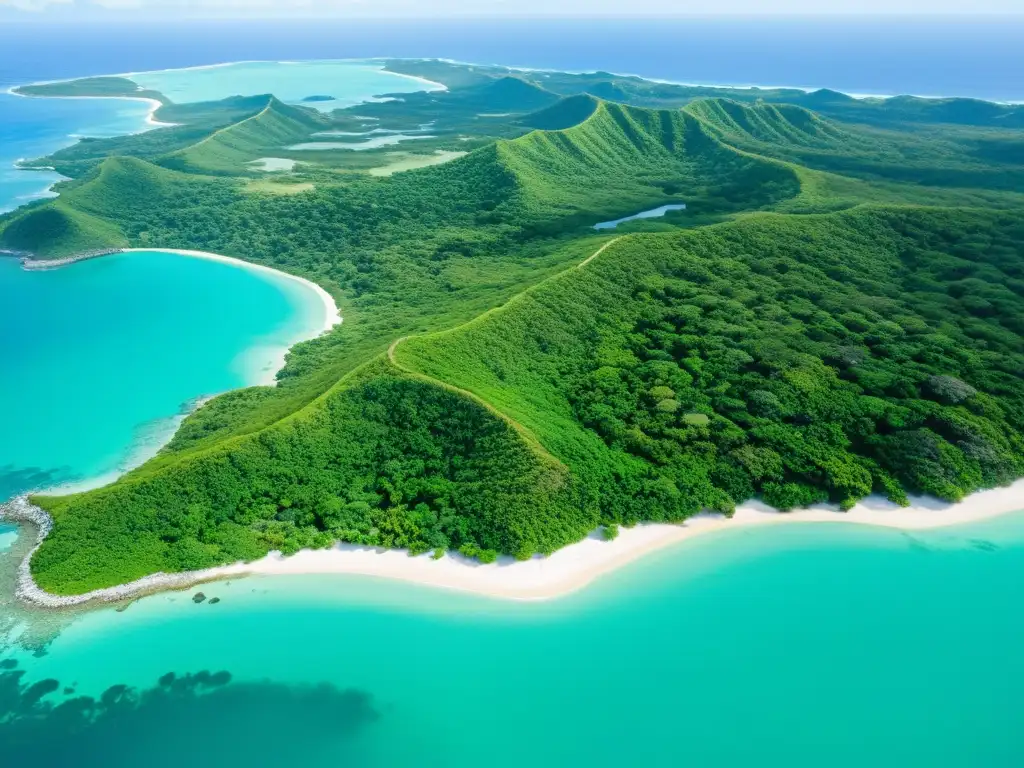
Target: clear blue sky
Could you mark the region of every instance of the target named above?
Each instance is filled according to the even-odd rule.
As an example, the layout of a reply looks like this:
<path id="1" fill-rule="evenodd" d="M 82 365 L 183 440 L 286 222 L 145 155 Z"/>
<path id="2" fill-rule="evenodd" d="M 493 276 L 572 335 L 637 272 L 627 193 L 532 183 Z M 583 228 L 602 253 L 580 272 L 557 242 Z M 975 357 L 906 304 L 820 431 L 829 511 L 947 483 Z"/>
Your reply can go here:
<path id="1" fill-rule="evenodd" d="M 313 16 L 393 16 L 422 17 L 431 16 L 618 15 L 749 14 L 922 14 L 1024 14 L 1024 0 L 855 0 L 711 0 L 637 0 L 625 3 L 621 0 L 0 0 L 0 17 L 76 18 L 84 16 L 138 18 L 166 16 L 308 17 Z"/>

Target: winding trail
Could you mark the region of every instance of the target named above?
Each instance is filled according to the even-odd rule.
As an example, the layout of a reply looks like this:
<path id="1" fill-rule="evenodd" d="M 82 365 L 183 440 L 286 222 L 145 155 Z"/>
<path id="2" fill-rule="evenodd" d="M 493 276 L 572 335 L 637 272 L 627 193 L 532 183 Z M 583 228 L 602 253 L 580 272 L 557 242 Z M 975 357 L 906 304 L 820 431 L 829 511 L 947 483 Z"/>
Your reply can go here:
<path id="1" fill-rule="evenodd" d="M 546 460 L 559 467 L 566 468 L 563 462 L 546 450 L 529 429 L 472 391 L 456 386 L 410 368 L 402 364 L 398 361 L 395 353 L 400 344 L 413 337 L 406 336 L 399 338 L 392 342 L 387 351 L 387 356 L 390 363 L 401 372 L 409 376 L 468 398 L 484 408 L 493 415 L 503 420 L 519 433 L 538 454 Z M 583 268 L 625 236 L 618 236 L 605 243 L 593 253 L 581 262 L 540 282 L 513 297 L 503 307 L 538 286 L 550 280 L 558 279 L 572 272 Z M 490 311 L 501 310 L 501 306 Z M 476 322 L 479 318 L 469 321 Z"/>

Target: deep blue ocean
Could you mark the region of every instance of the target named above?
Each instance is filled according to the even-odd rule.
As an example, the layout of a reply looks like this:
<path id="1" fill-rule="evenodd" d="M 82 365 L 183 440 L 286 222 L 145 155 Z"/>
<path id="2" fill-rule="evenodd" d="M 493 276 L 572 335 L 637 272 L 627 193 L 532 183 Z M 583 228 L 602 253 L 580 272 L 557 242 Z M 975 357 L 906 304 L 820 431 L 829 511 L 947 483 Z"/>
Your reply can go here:
<path id="1" fill-rule="evenodd" d="M 570 70 L 603 70 L 692 83 L 824 87 L 855 93 L 969 96 L 993 100 L 1024 100 L 1024 15 L 1013 18 L 735 18 L 567 20 L 425 21 L 208 22 L 201 24 L 120 25 L 0 23 L 0 86 L 34 80 L 179 67 L 243 60 L 396 57 L 440 57 L 472 62 Z"/>

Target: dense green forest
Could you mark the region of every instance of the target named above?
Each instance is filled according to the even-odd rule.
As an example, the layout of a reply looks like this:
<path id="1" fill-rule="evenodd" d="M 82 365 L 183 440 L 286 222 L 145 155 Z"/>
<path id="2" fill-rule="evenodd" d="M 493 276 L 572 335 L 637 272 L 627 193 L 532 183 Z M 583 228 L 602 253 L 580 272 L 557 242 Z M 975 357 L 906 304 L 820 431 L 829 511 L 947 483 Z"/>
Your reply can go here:
<path id="1" fill-rule="evenodd" d="M 586 268 L 549 280 L 493 314 L 453 331 L 406 340 L 395 353 L 401 364 L 473 391 L 517 419 L 570 466 L 607 523 L 682 519 L 707 507 L 725 511 L 756 494 L 782 510 L 830 499 L 846 507 L 875 490 L 902 502 L 908 489 L 955 501 L 971 490 L 1007 483 L 1024 472 L 1024 391 L 1023 296 L 1024 223 L 1014 214 L 864 207 L 848 213 L 799 217 L 767 215 L 679 233 L 636 235 L 620 240 Z"/>
<path id="2" fill-rule="evenodd" d="M 575 75 L 392 60 L 387 68 L 444 82 L 449 88 L 323 114 L 264 95 L 186 106 L 163 102 L 157 116 L 179 124 L 130 137 L 86 141 L 41 160 L 69 175 L 58 196 L 0 217 L 0 246 L 47 257 L 118 245 L 192 248 L 224 253 L 308 277 L 333 293 L 345 324 L 292 350 L 276 386 L 245 389 L 218 397 L 191 416 L 160 455 L 107 488 L 65 497 L 34 497 L 55 519 L 54 531 L 31 561 L 37 582 L 56 593 L 75 593 L 144 576 L 348 541 L 420 552 L 454 550 L 487 561 L 501 554 L 525 558 L 575 542 L 600 525 L 682 520 L 707 508 L 726 512 L 755 495 L 783 510 L 825 500 L 847 507 L 874 491 L 901 503 L 912 492 L 953 499 L 1024 476 L 1024 194 L 1024 134 L 1016 108 L 962 100 L 856 100 L 831 92 L 702 90 L 598 73 Z M 424 132 L 431 138 L 363 152 L 292 150 L 295 144 L 373 131 Z M 593 224 L 681 201 L 687 210 L 595 233 Z M 447 162 L 387 175 L 374 170 L 413 157 L 421 145 Z M 122 93 L 129 85 L 103 78 L 58 86 L 60 91 Z M 294 168 L 267 175 L 251 165 L 259 157 L 292 158 Z"/>

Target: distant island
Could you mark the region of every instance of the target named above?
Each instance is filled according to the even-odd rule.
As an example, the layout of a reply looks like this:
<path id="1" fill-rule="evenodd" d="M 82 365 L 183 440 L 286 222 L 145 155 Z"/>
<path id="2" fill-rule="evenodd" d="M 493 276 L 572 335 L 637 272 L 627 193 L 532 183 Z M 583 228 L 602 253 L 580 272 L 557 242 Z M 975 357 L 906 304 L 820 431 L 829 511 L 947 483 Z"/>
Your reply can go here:
<path id="1" fill-rule="evenodd" d="M 311 95 L 302 99 L 302 102 L 306 103 L 327 102 L 334 101 L 335 97 L 327 95 Z"/>
<path id="2" fill-rule="evenodd" d="M 64 174 L 57 196 L 0 216 L 0 248 L 52 261 L 119 248 L 177 247 L 232 256 L 309 279 L 332 295 L 346 322 L 292 350 L 276 385 L 218 396 L 191 415 L 157 457 L 105 488 L 67 496 L 34 495 L 24 504 L 51 528 L 27 567 L 39 589 L 70 596 L 143 579 L 347 543 L 480 560 L 545 556 L 599 531 L 610 540 L 640 522 L 680 523 L 708 510 L 729 515 L 746 502 L 788 511 L 825 502 L 849 510 L 875 494 L 903 506 L 916 493 L 953 503 L 1024 475 L 1024 107 L 964 99 L 857 99 L 831 90 L 699 88 L 602 73 L 529 72 L 428 60 L 392 60 L 387 70 L 440 83 L 448 90 L 389 96 L 327 114 L 268 95 L 180 105 L 125 78 L 97 78 L 16 89 L 29 96 L 108 96 L 152 99 L 156 121 L 175 124 L 135 135 L 85 141 L 28 163 Z M 364 137 L 424 128 L 430 133 L 414 142 L 359 151 L 299 149 L 323 133 Z"/>

